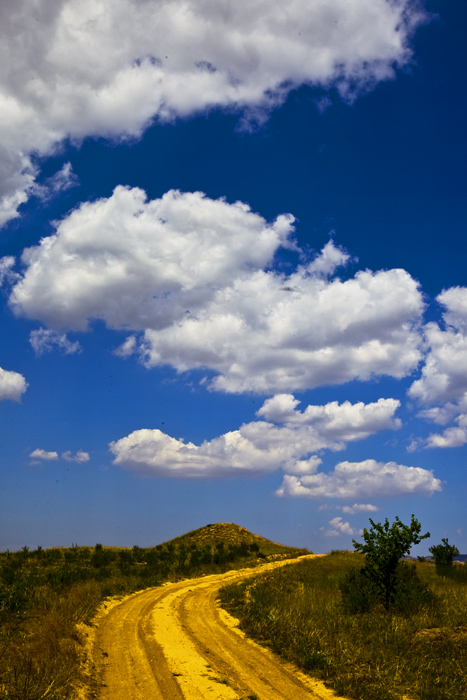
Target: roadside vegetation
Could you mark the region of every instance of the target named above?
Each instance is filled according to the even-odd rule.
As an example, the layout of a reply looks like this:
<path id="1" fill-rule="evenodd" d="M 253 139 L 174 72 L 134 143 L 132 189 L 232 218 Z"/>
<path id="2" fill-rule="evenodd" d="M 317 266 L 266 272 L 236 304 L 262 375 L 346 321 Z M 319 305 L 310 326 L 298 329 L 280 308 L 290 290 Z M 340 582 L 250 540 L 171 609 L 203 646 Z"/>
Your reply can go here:
<path id="1" fill-rule="evenodd" d="M 370 548 L 363 554 L 356 552 L 331 552 L 330 556 L 308 560 L 224 587 L 220 592 L 220 603 L 240 620 L 240 626 L 247 634 L 324 682 L 339 694 L 360 700 L 466 700 L 467 690 L 467 566 L 451 565 L 440 567 L 428 562 L 411 564 L 393 560 L 389 555 L 394 544 L 409 544 L 410 538 L 420 538 L 417 520 L 409 526 L 373 523 L 364 540 Z"/>
<path id="2" fill-rule="evenodd" d="M 93 547 L 79 547 L 27 550 L 0 553 L 0 697 L 5 700 L 65 700 L 74 696 L 74 686 L 78 679 L 82 640 L 78 629 L 79 623 L 89 623 L 102 600 L 109 596 L 123 595 L 170 581 L 199 576 L 257 564 L 272 559 L 297 556 L 307 551 L 274 544 L 235 525 L 219 523 L 201 528 L 169 542 L 150 548 L 110 548 L 97 544 Z"/>

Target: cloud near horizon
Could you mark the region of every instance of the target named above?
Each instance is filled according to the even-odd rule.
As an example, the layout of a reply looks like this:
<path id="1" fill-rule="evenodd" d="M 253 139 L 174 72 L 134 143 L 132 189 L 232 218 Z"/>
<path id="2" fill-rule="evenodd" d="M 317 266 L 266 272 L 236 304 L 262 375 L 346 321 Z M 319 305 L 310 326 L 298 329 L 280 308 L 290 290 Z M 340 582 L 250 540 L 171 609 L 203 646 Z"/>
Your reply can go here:
<path id="1" fill-rule="evenodd" d="M 144 476 L 165 477 L 193 477 L 198 478 L 246 476 L 273 472 L 281 468 L 291 474 L 315 473 L 322 460 L 314 453 L 326 449 L 336 451 L 344 449 L 347 442 L 360 440 L 382 430 L 399 428 L 399 421 L 393 417 L 400 403 L 392 399 L 381 399 L 377 402 L 368 405 L 344 403 L 340 405 L 335 402 L 322 407 L 308 407 L 311 411 L 305 411 L 306 420 L 296 425 L 290 422 L 279 425 L 263 421 L 254 421 L 210 441 L 206 441 L 199 445 L 174 438 L 157 429 L 144 429 L 135 431 L 120 440 L 110 443 L 109 447 L 115 458 L 113 463 Z M 267 401 L 264 405 L 268 411 Z"/>
<path id="2" fill-rule="evenodd" d="M 12 289 L 9 302 L 15 314 L 46 323 L 56 333 L 72 330 L 86 330 L 90 321 L 100 319 L 111 329 L 134 331 L 116 352 L 125 358 L 134 353 L 149 368 L 168 364 L 179 372 L 197 369 L 216 373 L 206 384 L 210 389 L 227 393 L 254 392 L 264 394 L 304 390 L 327 384 L 337 384 L 384 375 L 401 378 L 415 370 L 421 358 L 420 326 L 424 305 L 418 283 L 404 270 L 361 271 L 342 281 L 336 271 L 350 262 L 350 255 L 331 241 L 309 262 L 293 240 L 294 216 L 282 213 L 270 224 L 240 201 L 229 205 L 224 199 L 212 200 L 200 192 L 186 193 L 171 190 L 160 199 L 148 201 L 142 189 L 118 186 L 110 198 L 83 204 L 58 223 L 56 234 L 43 239 L 39 245 L 25 250 L 22 255 L 23 273 L 14 272 L 9 258 L 7 268 Z M 271 268 L 275 254 L 284 247 L 303 259 L 289 275 Z"/>
<path id="3" fill-rule="evenodd" d="M 90 457 L 88 453 L 80 450 L 73 455 L 71 451 L 67 451 L 61 454 L 60 458 L 70 462 L 70 461 L 79 463 L 83 463 L 89 461 Z M 29 457 L 33 459 L 38 459 L 47 461 L 59 459 L 59 455 L 57 451 L 48 451 L 38 448 L 31 453 L 30 453 Z"/>
<path id="4" fill-rule="evenodd" d="M 54 460 L 58 459 L 58 453 L 55 451 L 48 451 L 38 448 L 30 453 L 29 457 L 33 459 L 39 459 L 47 461 Z"/>
<path id="5" fill-rule="evenodd" d="M 325 536 L 334 536 L 345 535 L 350 536 L 361 535 L 364 531 L 360 529 L 356 529 L 352 528 L 349 522 L 344 522 L 341 517 L 337 516 L 329 521 L 330 529 L 320 528 L 323 532 Z"/>
<path id="6" fill-rule="evenodd" d="M 61 454 L 61 458 L 65 460 L 80 463 L 84 463 L 89 461 L 90 459 L 89 453 L 84 451 L 80 450 L 73 455 L 71 451 L 67 451 Z"/>
<path id="7" fill-rule="evenodd" d="M 289 0 L 286 13 L 280 0 L 237 0 L 236 4 L 219 0 L 171 0 L 155 3 L 144 0 L 61 0 L 31 5 L 27 0 L 17 0 L 0 5 L 0 226 L 18 215 L 18 207 L 37 191 L 38 158 L 56 153 L 61 142 L 67 138 L 77 144 L 88 136 L 119 140 L 139 137 L 153 121 L 167 122 L 215 108 L 234 110 L 243 116 L 243 127 L 264 122 L 271 110 L 283 103 L 289 91 L 303 84 L 336 91 L 347 102 L 395 75 L 395 71 L 412 61 L 411 37 L 416 28 L 429 19 L 421 3 L 408 0 L 315 0 L 310 7 L 301 0 Z"/>

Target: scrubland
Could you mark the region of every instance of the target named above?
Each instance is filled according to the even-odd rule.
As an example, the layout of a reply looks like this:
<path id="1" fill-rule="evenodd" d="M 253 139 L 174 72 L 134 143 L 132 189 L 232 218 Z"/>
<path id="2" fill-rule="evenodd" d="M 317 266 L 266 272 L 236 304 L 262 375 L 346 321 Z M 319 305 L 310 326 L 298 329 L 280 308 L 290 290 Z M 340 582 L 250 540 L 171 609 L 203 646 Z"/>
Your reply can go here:
<path id="1" fill-rule="evenodd" d="M 465 700 L 467 696 L 467 566 L 455 566 L 443 572 L 437 571 L 432 563 L 415 564 L 419 578 L 431 592 L 429 599 L 407 601 L 401 607 L 385 610 L 381 604 L 364 613 L 350 613 L 344 608 L 339 585 L 347 572 L 363 564 L 363 557 L 357 553 L 335 552 L 328 556 L 302 562 L 223 588 L 220 594 L 221 604 L 240 620 L 242 629 L 249 635 L 315 676 L 322 679 L 340 695 L 365 700 Z"/>
<path id="2" fill-rule="evenodd" d="M 378 604 L 366 612 L 351 612 L 343 605 L 341 587 L 347 573 L 365 561 L 360 554 L 337 551 L 328 556 L 299 562 L 222 589 L 221 604 L 240 619 L 243 630 L 313 676 L 321 678 L 340 695 L 365 700 L 466 700 L 467 688 L 467 566 L 456 566 L 437 571 L 433 563 L 416 563 L 417 574 L 431 595 L 405 599 L 402 605 L 386 610 Z M 231 524 L 210 525 L 154 548 L 76 547 L 0 553 L 0 697 L 10 700 L 66 700 L 73 697 L 83 656 L 82 629 L 91 620 L 99 604 L 108 596 L 117 596 L 180 579 L 258 564 L 262 560 L 297 556 L 306 552 L 271 543 Z"/>
<path id="3" fill-rule="evenodd" d="M 269 558 L 296 556 L 304 551 L 274 544 L 233 524 L 218 523 L 204 527 L 156 547 L 110 548 L 98 544 L 93 547 L 79 547 L 27 550 L 0 553 L 0 697 L 5 700 L 66 700 L 73 697 L 75 684 L 79 679 L 79 669 L 83 654 L 82 623 L 89 623 L 99 605 L 106 597 L 126 594 L 171 581 L 253 565 Z"/>

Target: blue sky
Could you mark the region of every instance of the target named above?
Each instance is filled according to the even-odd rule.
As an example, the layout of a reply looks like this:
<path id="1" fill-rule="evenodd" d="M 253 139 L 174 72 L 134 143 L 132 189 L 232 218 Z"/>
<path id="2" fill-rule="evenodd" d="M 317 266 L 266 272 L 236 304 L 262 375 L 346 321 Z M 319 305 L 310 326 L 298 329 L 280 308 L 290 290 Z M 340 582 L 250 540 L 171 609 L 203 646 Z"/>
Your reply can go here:
<path id="1" fill-rule="evenodd" d="M 211 522 L 235 522 L 273 540 L 322 552 L 348 547 L 371 519 L 417 516 L 436 544 L 444 536 L 467 552 L 465 453 L 467 441 L 467 283 L 465 274 L 466 150 L 465 50 L 463 36 L 467 10 L 459 0 L 415 2 L 408 0 L 295 0 L 289 3 L 204 0 L 62 0 L 56 3 L 16 1 L 2 4 L 0 103 L 0 259 L 2 341 L 0 345 L 1 452 L 0 549 L 79 544 L 150 546 Z"/>

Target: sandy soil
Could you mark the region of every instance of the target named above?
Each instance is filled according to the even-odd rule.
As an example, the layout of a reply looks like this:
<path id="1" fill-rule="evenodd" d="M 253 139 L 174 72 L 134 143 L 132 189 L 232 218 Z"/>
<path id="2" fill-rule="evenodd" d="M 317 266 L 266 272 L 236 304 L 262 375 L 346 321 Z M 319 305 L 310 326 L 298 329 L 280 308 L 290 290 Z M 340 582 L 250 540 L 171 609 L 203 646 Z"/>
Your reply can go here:
<path id="1" fill-rule="evenodd" d="M 306 700 L 338 700 L 334 694 L 290 665 L 279 661 L 272 653 L 246 638 L 237 626 L 237 621 L 218 606 L 216 599 L 218 589 L 225 584 L 277 566 L 293 565 L 293 562 L 281 561 L 264 565 L 258 570 L 248 569 L 184 581 L 146 590 L 127 597 L 100 615 L 92 636 L 93 686 L 86 696 L 103 700 Z"/>

